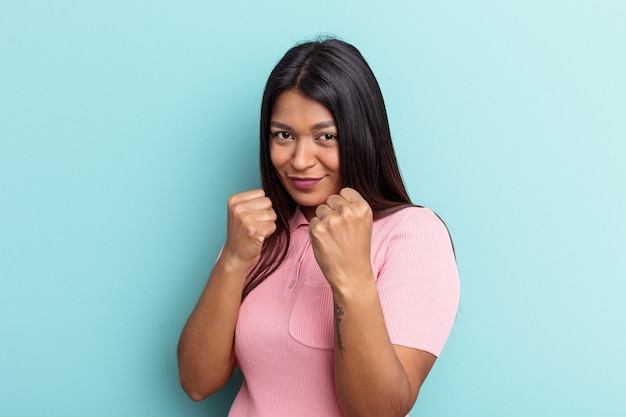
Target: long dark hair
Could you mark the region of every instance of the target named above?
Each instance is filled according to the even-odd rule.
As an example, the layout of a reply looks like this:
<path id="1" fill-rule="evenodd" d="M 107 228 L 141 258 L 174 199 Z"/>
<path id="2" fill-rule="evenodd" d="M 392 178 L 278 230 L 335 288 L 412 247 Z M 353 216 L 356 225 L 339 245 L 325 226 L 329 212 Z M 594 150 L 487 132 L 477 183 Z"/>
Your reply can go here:
<path id="1" fill-rule="evenodd" d="M 359 192 L 372 208 L 375 218 L 382 217 L 412 204 L 403 183 L 393 147 L 385 105 L 379 85 L 369 66 L 361 54 L 354 46 L 336 39 L 326 39 L 300 44 L 289 50 L 271 72 L 263 95 L 260 119 L 260 164 L 262 184 L 266 194 L 272 201 L 278 217 L 276 231 L 264 241 L 259 263 L 248 273 L 243 293 L 243 298 L 273 272 L 286 256 L 290 240 L 288 221 L 294 213 L 297 205 L 283 187 L 270 160 L 269 144 L 271 115 L 276 100 L 281 93 L 293 89 L 325 105 L 334 117 L 338 135 L 340 160 L 340 173 L 343 185 Z"/>

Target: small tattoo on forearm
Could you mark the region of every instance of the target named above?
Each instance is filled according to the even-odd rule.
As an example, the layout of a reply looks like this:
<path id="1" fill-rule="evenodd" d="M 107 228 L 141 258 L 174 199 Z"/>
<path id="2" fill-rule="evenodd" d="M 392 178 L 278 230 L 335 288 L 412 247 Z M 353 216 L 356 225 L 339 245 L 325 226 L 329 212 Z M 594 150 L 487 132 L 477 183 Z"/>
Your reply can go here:
<path id="1" fill-rule="evenodd" d="M 334 311 L 335 323 L 336 337 L 337 345 L 342 358 L 343 358 L 343 354 L 345 350 L 343 346 L 339 325 L 341 323 L 344 312 L 342 308 L 336 303 L 334 303 Z"/>

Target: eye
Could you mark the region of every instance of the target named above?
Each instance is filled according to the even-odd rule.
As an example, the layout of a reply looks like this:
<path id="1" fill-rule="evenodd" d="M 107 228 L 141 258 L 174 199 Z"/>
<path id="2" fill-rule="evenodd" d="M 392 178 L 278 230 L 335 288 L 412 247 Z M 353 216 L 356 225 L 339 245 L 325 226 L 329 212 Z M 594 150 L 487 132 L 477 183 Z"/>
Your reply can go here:
<path id="1" fill-rule="evenodd" d="M 327 141 L 336 140 L 336 135 L 334 134 L 323 134 L 317 138 L 323 141 Z"/>
<path id="2" fill-rule="evenodd" d="M 282 140 L 291 139 L 292 137 L 290 134 L 290 133 L 284 131 L 281 131 L 277 132 L 273 132 L 272 135 L 274 137 Z"/>

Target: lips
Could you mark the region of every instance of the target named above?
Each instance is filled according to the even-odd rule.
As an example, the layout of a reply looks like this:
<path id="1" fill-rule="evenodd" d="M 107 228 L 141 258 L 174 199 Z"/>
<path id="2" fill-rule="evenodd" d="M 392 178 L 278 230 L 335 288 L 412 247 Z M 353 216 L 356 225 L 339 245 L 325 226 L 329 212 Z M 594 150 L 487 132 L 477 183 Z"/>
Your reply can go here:
<path id="1" fill-rule="evenodd" d="M 303 189 L 308 189 L 312 188 L 322 181 L 323 178 L 307 178 L 289 177 L 289 178 L 295 186 L 296 188 Z"/>

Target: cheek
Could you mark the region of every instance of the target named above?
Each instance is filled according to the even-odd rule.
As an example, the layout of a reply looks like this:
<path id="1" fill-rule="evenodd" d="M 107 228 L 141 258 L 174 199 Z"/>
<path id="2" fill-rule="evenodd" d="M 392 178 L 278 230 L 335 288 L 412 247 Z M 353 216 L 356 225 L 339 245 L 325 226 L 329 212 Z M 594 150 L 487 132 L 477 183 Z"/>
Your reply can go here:
<path id="1" fill-rule="evenodd" d="M 339 153 L 340 152 L 336 151 L 329 157 L 329 162 L 332 166 L 333 170 L 337 171 L 338 173 L 340 164 L 339 159 Z"/>
<path id="2" fill-rule="evenodd" d="M 275 168 L 279 175 L 280 175 L 286 165 L 289 164 L 290 158 L 289 152 L 283 147 L 279 146 L 270 146 L 270 159 L 274 168 Z"/>
<path id="3" fill-rule="evenodd" d="M 275 169 L 279 166 L 279 155 L 277 151 L 275 146 L 270 142 L 269 151 L 270 155 L 270 159 Z"/>

